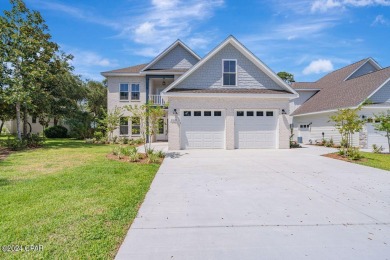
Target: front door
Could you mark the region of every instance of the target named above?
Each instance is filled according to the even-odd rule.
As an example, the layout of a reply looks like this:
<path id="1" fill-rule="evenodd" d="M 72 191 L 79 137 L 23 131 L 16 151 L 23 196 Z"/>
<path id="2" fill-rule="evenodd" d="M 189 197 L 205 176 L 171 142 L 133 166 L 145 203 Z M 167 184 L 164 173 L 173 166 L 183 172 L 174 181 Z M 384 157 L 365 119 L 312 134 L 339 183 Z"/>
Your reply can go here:
<path id="1" fill-rule="evenodd" d="M 160 118 L 158 121 L 158 130 L 157 135 L 156 137 L 157 141 L 167 141 L 168 139 L 168 135 L 167 126 L 168 126 L 167 122 L 167 118 Z"/>

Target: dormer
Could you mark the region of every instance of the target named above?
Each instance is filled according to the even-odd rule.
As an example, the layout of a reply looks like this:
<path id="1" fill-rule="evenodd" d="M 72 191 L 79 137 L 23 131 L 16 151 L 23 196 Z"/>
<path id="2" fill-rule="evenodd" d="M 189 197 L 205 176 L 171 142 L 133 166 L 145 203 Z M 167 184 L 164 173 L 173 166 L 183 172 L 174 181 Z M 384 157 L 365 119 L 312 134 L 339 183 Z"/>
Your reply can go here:
<path id="1" fill-rule="evenodd" d="M 376 62 L 376 61 L 371 58 L 368 58 L 363 64 L 348 76 L 344 81 L 359 77 L 363 75 L 377 71 L 383 68 Z"/>

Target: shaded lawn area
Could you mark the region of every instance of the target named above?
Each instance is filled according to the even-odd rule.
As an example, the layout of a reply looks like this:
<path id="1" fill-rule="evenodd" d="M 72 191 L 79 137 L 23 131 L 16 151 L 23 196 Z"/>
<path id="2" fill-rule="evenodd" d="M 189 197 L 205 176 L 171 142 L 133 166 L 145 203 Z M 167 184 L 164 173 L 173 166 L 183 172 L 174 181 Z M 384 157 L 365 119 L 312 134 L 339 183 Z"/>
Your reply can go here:
<path id="1" fill-rule="evenodd" d="M 361 152 L 365 159 L 361 161 L 357 161 L 356 163 L 372 167 L 390 171 L 390 154 L 378 154 L 366 152 Z"/>
<path id="2" fill-rule="evenodd" d="M 147 192 L 159 166 L 155 164 L 149 165 L 133 164 L 109 160 L 105 157 L 112 148 L 106 145 L 99 145 L 87 144 L 81 141 L 65 140 L 48 140 L 45 148 L 13 153 L 0 163 L 0 245 L 43 245 L 43 252 L 31 252 L 5 253 L 0 250 L 0 259 L 62 258 L 71 259 L 108 259 L 114 257 Z"/>

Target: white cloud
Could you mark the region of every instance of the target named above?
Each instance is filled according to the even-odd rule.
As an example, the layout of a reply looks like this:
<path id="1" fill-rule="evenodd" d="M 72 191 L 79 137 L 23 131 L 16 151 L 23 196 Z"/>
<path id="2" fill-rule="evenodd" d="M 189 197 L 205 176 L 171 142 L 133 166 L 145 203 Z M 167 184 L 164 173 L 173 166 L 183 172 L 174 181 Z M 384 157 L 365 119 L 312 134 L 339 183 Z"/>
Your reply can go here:
<path id="1" fill-rule="evenodd" d="M 98 16 L 92 12 L 83 10 L 73 6 L 68 5 L 53 1 L 35 0 L 29 0 L 31 3 L 31 5 L 44 9 L 53 11 L 57 12 L 61 12 L 71 16 L 88 22 L 102 25 L 116 29 L 121 28 L 121 24 L 118 22 L 104 18 L 105 17 Z"/>
<path id="2" fill-rule="evenodd" d="M 134 17 L 131 24 L 125 25 L 120 34 L 120 37 L 129 38 L 135 42 L 142 45 L 147 46 L 141 53 L 147 50 L 146 53 L 151 53 L 149 49 L 153 48 L 160 51 L 178 38 L 185 39 L 194 42 L 201 43 L 202 46 L 207 45 L 207 39 L 209 38 L 199 34 L 196 38 L 190 37 L 198 23 L 210 18 L 216 9 L 224 5 L 224 0 L 191 0 L 187 1 L 181 0 L 151 0 L 151 7 L 137 17 Z"/>
<path id="3" fill-rule="evenodd" d="M 304 69 L 302 73 L 305 75 L 313 74 L 317 74 L 331 71 L 334 69 L 331 61 L 326 59 L 319 59 L 313 61 L 306 67 Z"/>
<path id="4" fill-rule="evenodd" d="M 377 15 L 373 22 L 372 22 L 371 26 L 380 25 L 390 25 L 390 21 L 386 19 L 383 15 Z"/>
<path id="5" fill-rule="evenodd" d="M 116 62 L 107 58 L 105 58 L 95 52 L 82 50 L 72 50 L 68 51 L 74 56 L 74 58 L 72 62 L 72 65 L 77 66 L 84 66 L 111 67 L 118 66 Z"/>
<path id="6" fill-rule="evenodd" d="M 326 12 L 330 10 L 333 10 L 337 8 L 340 9 L 344 9 L 347 7 L 357 7 L 378 6 L 390 6 L 390 1 L 388 0 L 315 0 L 311 5 L 311 12 L 315 13 L 316 12 Z"/>
<path id="7" fill-rule="evenodd" d="M 325 12 L 329 9 L 335 8 L 336 7 L 340 7 L 342 4 L 340 2 L 332 0 L 316 0 L 318 1 L 314 1 L 311 7 L 311 11 L 313 12 L 317 12 L 317 11 L 321 12 Z"/>

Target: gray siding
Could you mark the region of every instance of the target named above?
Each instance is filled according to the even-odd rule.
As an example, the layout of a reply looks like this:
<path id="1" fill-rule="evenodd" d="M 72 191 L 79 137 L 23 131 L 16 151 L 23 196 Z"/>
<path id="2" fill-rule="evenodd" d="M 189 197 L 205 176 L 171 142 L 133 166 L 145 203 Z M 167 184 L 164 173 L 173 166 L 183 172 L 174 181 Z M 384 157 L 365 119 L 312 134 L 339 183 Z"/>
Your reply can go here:
<path id="1" fill-rule="evenodd" d="M 309 99 L 315 94 L 318 92 L 316 91 L 297 91 L 299 95 L 299 97 L 294 99 L 290 101 L 290 113 L 292 113 L 297 109 L 305 102 Z"/>
<path id="2" fill-rule="evenodd" d="M 377 70 L 370 62 L 366 62 L 364 65 L 351 75 L 348 79 L 352 79 L 366 74 L 372 72 L 377 71 Z"/>
<path id="3" fill-rule="evenodd" d="M 390 102 L 390 82 L 386 83 L 381 89 L 376 92 L 370 99 L 373 103 L 379 103 Z"/>
<path id="4" fill-rule="evenodd" d="M 152 66 L 150 69 L 188 69 L 195 65 L 198 61 L 196 58 L 180 45 L 178 45 L 168 53 Z"/>
<path id="5" fill-rule="evenodd" d="M 176 87 L 181 88 L 199 89 L 210 88 L 217 88 L 222 87 L 222 59 L 237 59 L 237 70 L 238 74 L 237 81 L 237 87 L 246 88 L 257 88 L 282 90 L 282 88 L 263 72 L 232 45 L 229 44 L 194 72 Z"/>

